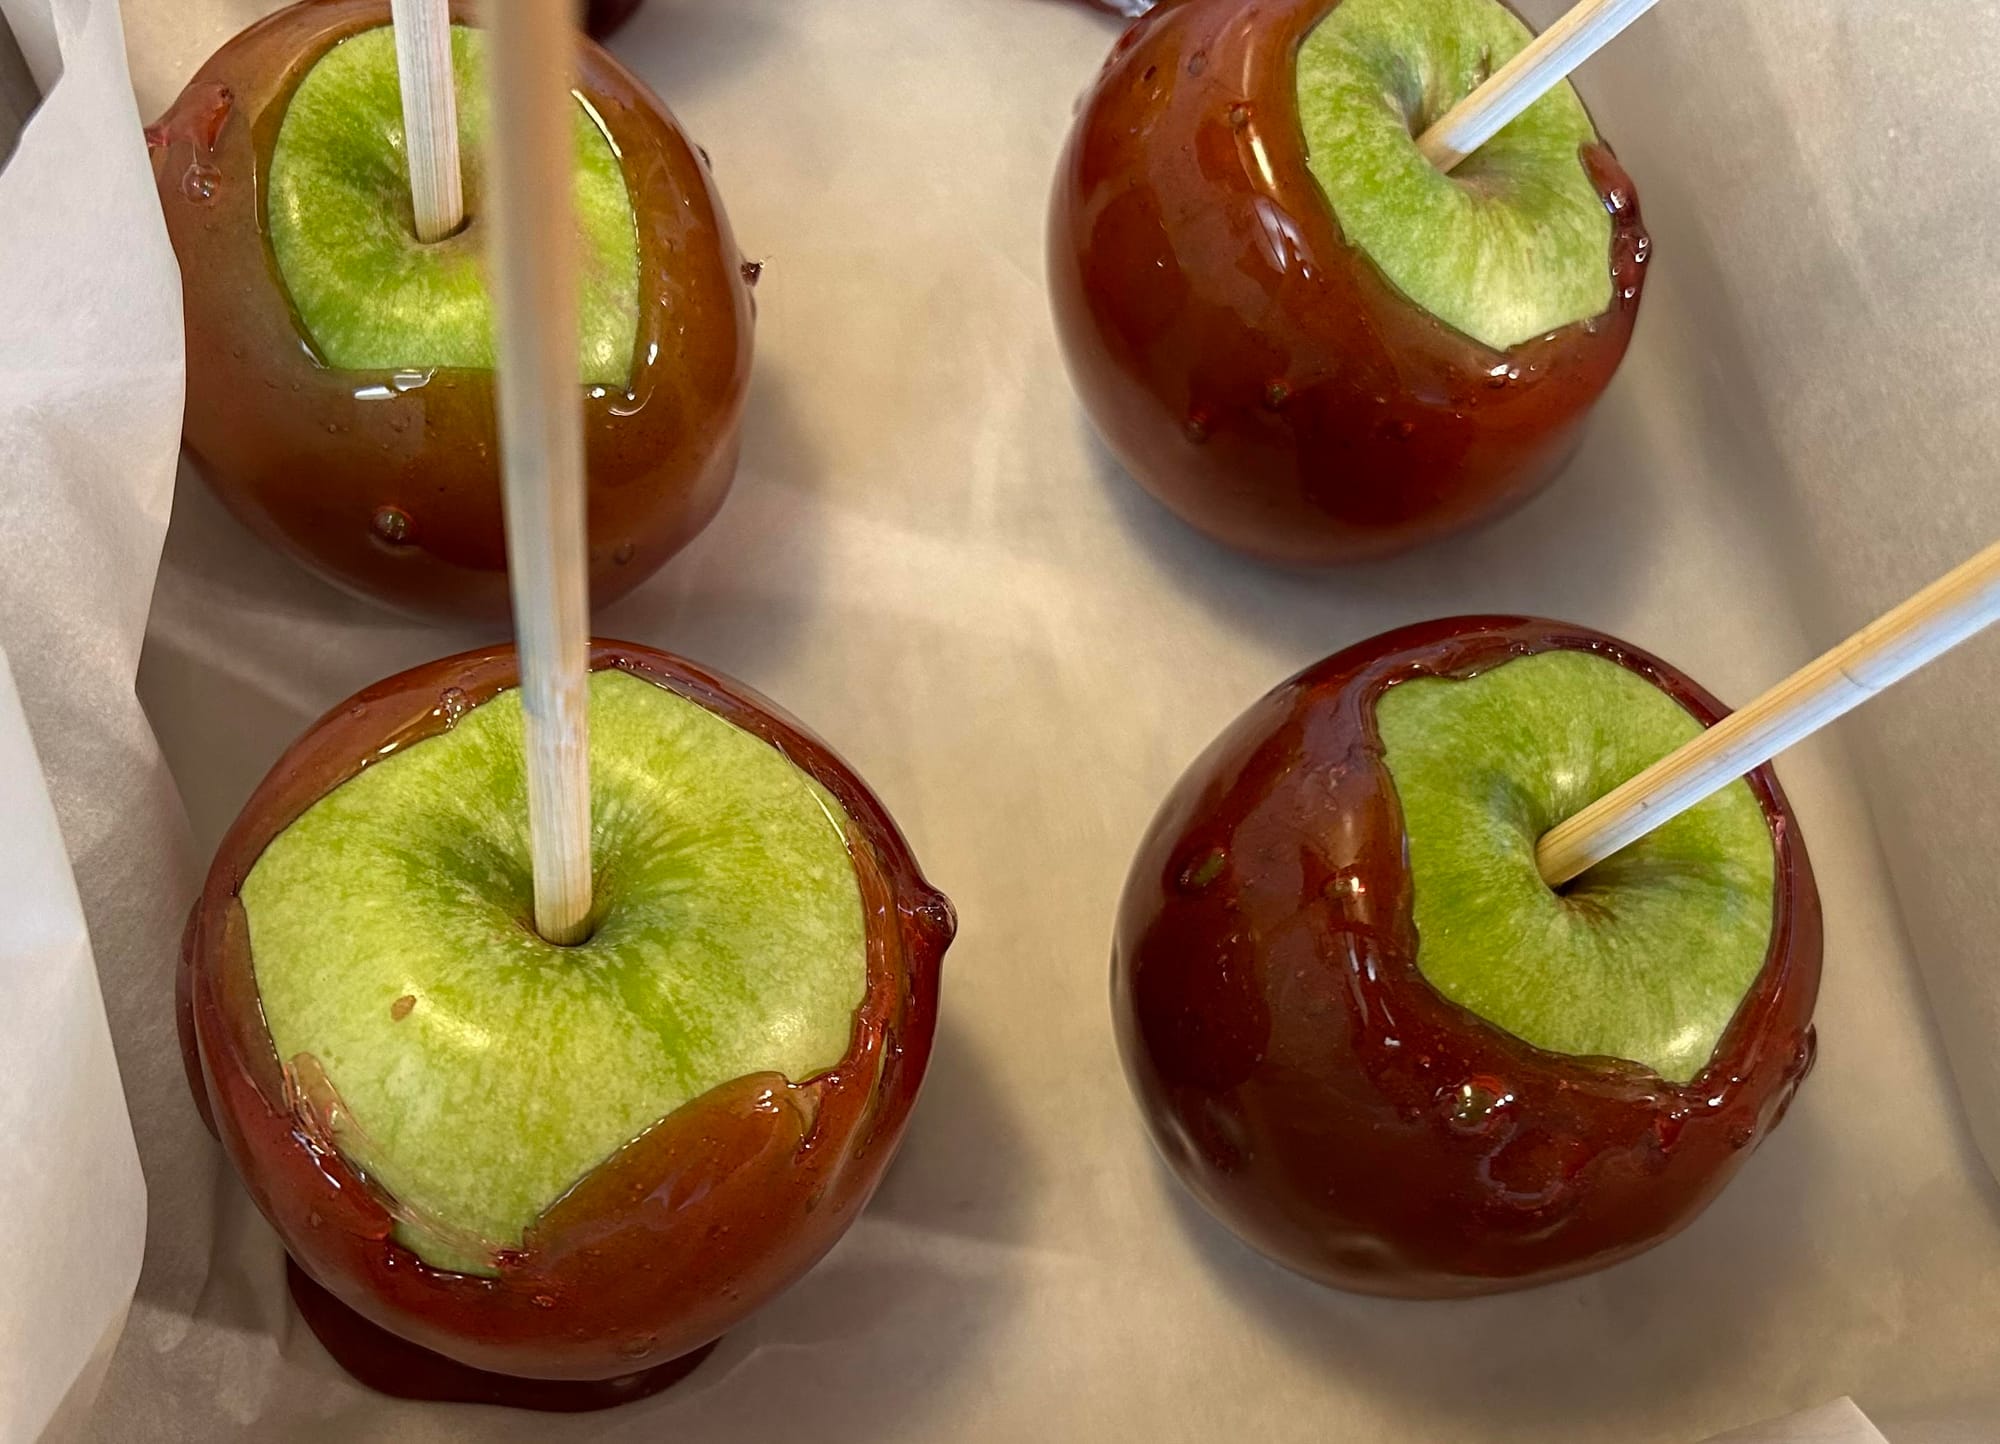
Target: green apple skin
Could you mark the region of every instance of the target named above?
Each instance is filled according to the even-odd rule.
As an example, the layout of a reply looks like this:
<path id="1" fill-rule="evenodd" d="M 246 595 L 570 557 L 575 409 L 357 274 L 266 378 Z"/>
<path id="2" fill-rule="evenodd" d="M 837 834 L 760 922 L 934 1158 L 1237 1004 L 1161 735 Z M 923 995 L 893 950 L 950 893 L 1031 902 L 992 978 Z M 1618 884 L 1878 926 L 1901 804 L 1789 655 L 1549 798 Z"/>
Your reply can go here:
<path id="1" fill-rule="evenodd" d="M 334 1143 L 399 1203 L 403 1241 L 432 1266 L 481 1273 L 580 1178 L 682 1104 L 731 1079 L 770 1071 L 796 1082 L 836 1064 L 847 1049 L 866 977 L 864 917 L 839 803 L 774 749 L 694 702 L 620 671 L 597 671 L 590 682 L 593 859 L 598 903 L 589 940 L 564 948 L 534 932 L 520 695 L 510 689 L 465 714 L 448 732 L 397 751 L 328 794 L 270 842 L 241 888 L 264 1015 L 280 1060 L 336 1103 Z"/>
<path id="2" fill-rule="evenodd" d="M 383 371 L 493 367 L 496 335 L 486 267 L 484 161 L 489 125 L 483 32 L 455 24 L 451 29 L 466 224 L 450 237 L 426 244 L 416 237 L 392 28 L 386 25 L 347 36 L 316 61 L 292 94 L 274 142 L 268 176 L 267 231 L 278 272 L 323 364 L 337 369 Z M 601 122 L 579 97 L 573 120 L 578 238 L 581 381 L 624 389 L 632 369 L 640 303 L 637 227 L 619 157 Z"/>
<path id="3" fill-rule="evenodd" d="M 531 932 L 513 649 L 450 657 L 378 683 L 328 713 L 276 764 L 221 843 L 184 937 L 179 993 L 183 1048 L 196 1101 L 297 1266 L 293 1291 L 317 1337 L 361 1381 L 399 1396 L 568 1409 L 613 1406 L 669 1385 L 722 1333 L 795 1281 L 838 1240 L 866 1202 L 902 1135 L 935 1035 L 939 963 L 955 927 L 949 903 L 925 882 L 892 820 L 863 783 L 802 726 L 729 679 L 643 646 L 601 641 L 591 647 L 596 912 L 587 942 L 553 949 Z"/>
<path id="4" fill-rule="evenodd" d="M 1819 902 L 1795 819 L 1768 768 L 1685 826 L 1552 892 L 1532 870 L 1538 830 L 1726 713 L 1716 700 L 1658 658 L 1590 629 L 1530 617 L 1449 618 L 1372 637 L 1305 670 L 1252 707 L 1190 767 L 1157 814 L 1129 874 L 1113 944 L 1113 1013 L 1125 1067 L 1160 1153 L 1206 1208 L 1252 1246 L 1317 1281 L 1360 1292 L 1419 1298 L 1477 1295 L 1552 1281 L 1604 1267 L 1661 1242 L 1696 1217 L 1782 1117 L 1815 1055 L 1811 1019 L 1823 950 Z"/>
<path id="5" fill-rule="evenodd" d="M 1377 723 L 1406 826 L 1419 970 L 1440 993 L 1496 1026 L 1552 1053 L 1611 1056 L 1644 1064 L 1672 1082 L 1687 1083 L 1705 1066 L 1768 954 L 1773 922 L 1774 851 L 1762 808 L 1747 784 L 1738 781 L 1557 891 L 1549 889 L 1535 866 L 1535 845 L 1545 832 L 1698 734 L 1702 725 L 1680 704 L 1637 672 L 1588 651 L 1552 651 L 1513 661 L 1467 679 L 1420 679 L 1387 690 L 1378 704 Z"/>
<path id="6" fill-rule="evenodd" d="M 1297 57 L 1297 97 L 1309 164 L 1346 236 L 1416 305 L 1498 352 L 1605 312 L 1613 300 L 1608 254 L 1613 222 L 1581 155 L 1600 138 L 1568 82 L 1555 86 L 1447 175 L 1420 153 L 1414 140 L 1526 45 L 1533 33 L 1499 0 L 1343 0 L 1308 36 Z"/>
<path id="7" fill-rule="evenodd" d="M 1489 522 L 1543 489 L 1569 461 L 1633 334 L 1650 250 L 1633 184 L 1567 91 L 1556 92 L 1449 177 L 1423 163 L 1409 129 L 1525 38 L 1526 29 L 1490 0 L 1183 0 L 1155 7 L 1125 33 L 1082 103 L 1058 167 L 1049 215 L 1047 285 L 1066 364 L 1089 419 L 1123 469 L 1179 518 L 1226 545 L 1281 564 L 1332 565 L 1386 556 Z"/>

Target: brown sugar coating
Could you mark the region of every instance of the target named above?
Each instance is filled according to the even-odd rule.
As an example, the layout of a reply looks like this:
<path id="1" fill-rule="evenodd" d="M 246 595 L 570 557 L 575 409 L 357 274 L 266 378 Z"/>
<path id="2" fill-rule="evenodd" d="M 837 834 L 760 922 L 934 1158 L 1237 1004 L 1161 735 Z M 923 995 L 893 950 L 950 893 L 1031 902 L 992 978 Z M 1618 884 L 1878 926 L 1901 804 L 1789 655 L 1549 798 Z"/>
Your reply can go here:
<path id="1" fill-rule="evenodd" d="M 1622 360 L 1636 316 L 1649 248 L 1632 183 L 1606 146 L 1587 147 L 1582 158 L 1613 218 L 1610 310 L 1502 353 L 1460 334 L 1404 298 L 1344 236 L 1308 164 L 1296 97 L 1296 50 L 1339 0 L 1188 0 L 1160 7 L 1126 31 L 1083 102 L 1058 169 L 1048 227 L 1048 278 L 1055 318 L 1074 384 L 1098 432 L 1131 475 L 1187 523 L 1238 549 L 1279 561 L 1319 565 L 1393 553 L 1495 517 L 1541 490 L 1573 453 L 1586 414 Z"/>
<path id="2" fill-rule="evenodd" d="M 328 368 L 317 361 L 273 262 L 261 214 L 270 154 L 290 95 L 318 57 L 344 36 L 389 22 L 387 0 L 312 0 L 275 13 L 237 35 L 207 62 L 148 136 L 162 208 L 182 272 L 188 371 L 184 440 L 216 494 L 253 531 L 336 584 L 410 613 L 502 620 L 508 613 L 492 372 L 464 367 L 378 373 Z M 741 257 L 704 158 L 646 87 L 594 43 L 578 43 L 578 83 L 617 144 L 638 222 L 641 314 L 628 388 L 584 388 L 592 600 L 599 606 L 632 589 L 694 537 L 719 510 L 734 474 L 751 355 L 754 308 Z"/>
<path id="3" fill-rule="evenodd" d="M 1815 1055 L 1811 1018 L 1822 962 L 1822 910 L 1796 822 L 1768 766 L 1747 778 L 1769 821 L 1776 860 L 1773 934 L 1764 964 L 1704 1071 L 1680 1086 L 1633 1062 L 1564 1056 L 1530 1046 L 1445 999 L 1419 973 L 1402 816 L 1374 719 L 1382 690 L 1417 676 L 1466 676 L 1523 655 L 1561 648 L 1590 650 L 1642 674 L 1711 725 L 1727 710 L 1683 674 L 1636 648 L 1584 628 L 1520 617 L 1450 618 L 1386 633 L 1317 663 L 1255 704 L 1203 754 L 1176 785 L 1139 848 L 1119 911 L 1112 962 L 1114 1013 L 1121 1054 L 1157 1146 L 1200 1201 L 1248 1243 L 1302 1274 L 1353 1291 L 1411 1297 L 1468 1296 L 1553 1281 L 1626 1259 L 1681 1229 L 1707 1205 L 1783 1115 Z"/>
<path id="4" fill-rule="evenodd" d="M 837 798 L 853 823 L 848 837 L 867 922 L 867 984 L 846 1055 L 830 1070 L 795 1084 L 772 1072 L 729 1081 L 677 1110 L 585 1176 L 535 1223 L 490 1279 L 435 1270 L 393 1239 L 393 1204 L 326 1141 L 326 1131 L 287 1082 L 262 1019 L 239 888 L 265 846 L 308 807 L 381 754 L 446 729 L 460 714 L 517 681 L 513 648 L 498 648 L 436 661 L 376 684 L 332 711 L 287 752 L 256 791 L 222 843 L 185 932 L 179 988 L 182 1043 L 196 1100 L 301 1272 L 293 1291 L 323 1343 L 368 1384 L 407 1397 L 485 1400 L 541 1408 L 599 1408 L 653 1391 L 685 1373 L 694 1354 L 801 1276 L 838 1240 L 868 1200 L 898 1142 L 927 1063 L 935 1029 L 940 961 L 956 927 L 949 901 L 926 883 L 894 823 L 861 780 L 800 725 L 740 685 L 649 647 L 598 641 L 591 667 L 617 667 L 688 698 L 770 743 Z"/>

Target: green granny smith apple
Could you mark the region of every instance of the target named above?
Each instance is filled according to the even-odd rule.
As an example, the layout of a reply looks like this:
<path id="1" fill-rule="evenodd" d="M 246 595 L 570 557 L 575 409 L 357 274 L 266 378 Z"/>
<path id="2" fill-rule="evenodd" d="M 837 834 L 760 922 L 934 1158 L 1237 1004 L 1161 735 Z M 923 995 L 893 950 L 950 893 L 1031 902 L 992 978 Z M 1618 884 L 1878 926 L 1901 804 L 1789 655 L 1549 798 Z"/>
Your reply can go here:
<path id="1" fill-rule="evenodd" d="M 1558 890 L 1549 888 L 1535 867 L 1535 844 L 1546 831 L 1699 733 L 1701 725 L 1673 698 L 1627 667 L 1585 651 L 1563 650 L 1519 658 L 1468 679 L 1420 678 L 1389 688 L 1377 703 L 1377 722 L 1407 830 L 1418 968 L 1437 991 L 1498 1027 L 1554 1053 L 1615 1056 L 1645 1064 L 1672 1082 L 1686 1082 L 1705 1065 L 1768 955 L 1773 929 L 1774 857 L 1769 825 L 1750 786 L 1740 780 Z"/>
<path id="2" fill-rule="evenodd" d="M 468 221 L 459 232 L 436 243 L 421 243 L 415 232 L 392 29 L 384 26 L 359 32 L 332 46 L 302 79 L 287 105 L 270 160 L 266 220 L 273 257 L 301 322 L 324 363 L 337 369 L 398 370 L 443 367 L 491 368 L 494 356 L 494 323 L 483 258 L 484 145 L 489 128 L 483 34 L 462 25 L 452 28 L 463 186 Z M 631 372 L 639 314 L 638 238 L 632 203 L 617 152 L 599 119 L 579 95 L 574 124 L 581 289 L 580 375 L 585 384 L 624 387 Z"/>
<path id="3" fill-rule="evenodd" d="M 306 1092 L 330 1089 L 335 1142 L 399 1203 L 400 1240 L 435 1267 L 480 1273 L 571 1185 L 659 1119 L 722 1082 L 769 1069 L 797 1082 L 843 1058 L 866 987 L 866 929 L 845 814 L 832 796 L 769 744 L 669 690 L 608 669 L 589 682 L 596 916 L 590 938 L 573 948 L 550 945 L 533 930 L 520 694 L 510 689 L 466 713 L 450 730 L 387 756 L 319 800 L 270 843 L 241 887 L 262 1009 L 276 1050 Z"/>
<path id="4" fill-rule="evenodd" d="M 1598 135 L 1570 85 L 1557 85 L 1449 174 L 1439 171 L 1418 151 L 1414 140 L 1531 40 L 1529 29 L 1498 0 L 1343 0 L 1308 36 L 1297 57 L 1297 95 L 1310 166 L 1344 232 L 1407 297 L 1439 320 L 1499 351 L 1604 312 L 1613 298 L 1607 257 L 1613 222 L 1579 154 Z"/>

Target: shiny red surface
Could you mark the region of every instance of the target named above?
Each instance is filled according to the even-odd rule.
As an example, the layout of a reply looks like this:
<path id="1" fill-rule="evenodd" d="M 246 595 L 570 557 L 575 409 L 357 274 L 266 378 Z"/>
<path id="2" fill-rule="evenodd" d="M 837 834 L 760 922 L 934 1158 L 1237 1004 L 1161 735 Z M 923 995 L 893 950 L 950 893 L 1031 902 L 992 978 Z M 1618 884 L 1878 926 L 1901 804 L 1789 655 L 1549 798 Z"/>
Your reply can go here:
<path id="1" fill-rule="evenodd" d="M 1783 1115 L 1814 1057 L 1813 1010 L 1823 953 L 1820 903 L 1798 827 L 1769 767 L 1748 778 L 1769 818 L 1777 862 L 1774 931 L 1766 962 L 1703 1073 L 1680 1086 L 1637 1064 L 1548 1053 L 1499 1030 L 1435 992 L 1418 971 L 1402 817 L 1373 719 L 1381 691 L 1413 676 L 1465 676 L 1522 655 L 1562 648 L 1591 650 L 1641 673 L 1710 725 L 1727 710 L 1686 677 L 1652 656 L 1590 629 L 1519 617 L 1452 618 L 1386 633 L 1319 662 L 1259 701 L 1200 757 L 1174 788 L 1138 850 L 1118 915 L 1112 975 L 1116 1031 L 1127 1071 L 1160 1152 L 1203 1204 L 1248 1243 L 1297 1271 L 1343 1289 L 1415 1297 L 1467 1296 L 1546 1282 L 1604 1267 L 1661 1241 L 1694 1219 Z"/>
<path id="2" fill-rule="evenodd" d="M 625 643 L 596 642 L 592 668 L 618 667 L 688 697 L 769 742 L 838 797 L 855 824 L 849 841 L 868 918 L 867 988 L 847 1055 L 830 1071 L 798 1084 L 767 1073 L 727 1082 L 675 1112 L 586 1176 L 545 1213 L 492 1279 L 436 1271 L 393 1240 L 391 1204 L 331 1146 L 322 1120 L 288 1089 L 260 1011 L 239 888 L 265 845 L 316 800 L 367 765 L 385 746 L 430 736 L 517 678 L 511 646 L 442 659 L 376 684 L 329 713 L 286 753 L 255 792 L 218 850 L 184 938 L 180 983 L 182 1030 L 195 1097 L 293 1259 L 327 1293 L 367 1322 L 327 1326 L 338 1313 L 316 1307 L 308 1315 L 330 1350 L 369 1381 L 411 1397 L 467 1398 L 467 1371 L 578 1383 L 574 1390 L 473 1380 L 527 1407 L 592 1407 L 636 1396 L 630 1376 L 651 1370 L 653 1388 L 678 1376 L 666 1366 L 703 1347 L 802 1275 L 842 1234 L 867 1201 L 896 1146 L 925 1069 L 935 1029 L 939 967 L 956 925 L 948 901 L 926 883 L 890 817 L 861 781 L 800 725 L 738 685 L 667 654 Z M 368 1325 L 413 1345 L 385 1379 L 379 1359 L 385 1344 Z"/>
<path id="3" fill-rule="evenodd" d="M 1294 89 L 1297 47 L 1338 0 L 1180 0 L 1160 7 L 1127 30 L 1082 103 L 1058 170 L 1048 227 L 1048 277 L 1055 319 L 1073 382 L 1103 439 L 1129 473 L 1184 520 L 1229 545 L 1279 561 L 1328 564 L 1390 553 L 1484 521 L 1524 501 L 1550 481 L 1578 444 L 1582 422 L 1622 359 L 1636 316 L 1649 246 L 1631 182 L 1605 146 L 1587 147 L 1583 158 L 1615 219 L 1609 256 L 1614 299 L 1608 312 L 1502 353 L 1469 339 L 1404 299 L 1357 248 L 1348 245 L 1307 163 Z"/>
<path id="4" fill-rule="evenodd" d="M 184 439 L 219 498 L 256 533 L 340 586 L 413 613 L 500 619 L 508 615 L 492 372 L 438 367 L 417 387 L 388 373 L 329 369 L 315 358 L 275 269 L 262 222 L 265 173 L 288 98 L 315 60 L 343 36 L 388 21 L 387 0 L 307 0 L 252 25 L 214 54 L 148 135 L 161 204 L 182 272 L 188 367 Z M 630 388 L 584 390 L 592 598 L 600 605 L 636 586 L 697 534 L 721 506 L 734 473 L 751 358 L 753 305 L 740 254 L 704 159 L 648 89 L 593 42 L 578 42 L 579 85 L 618 142 L 639 225 L 641 317 Z"/>

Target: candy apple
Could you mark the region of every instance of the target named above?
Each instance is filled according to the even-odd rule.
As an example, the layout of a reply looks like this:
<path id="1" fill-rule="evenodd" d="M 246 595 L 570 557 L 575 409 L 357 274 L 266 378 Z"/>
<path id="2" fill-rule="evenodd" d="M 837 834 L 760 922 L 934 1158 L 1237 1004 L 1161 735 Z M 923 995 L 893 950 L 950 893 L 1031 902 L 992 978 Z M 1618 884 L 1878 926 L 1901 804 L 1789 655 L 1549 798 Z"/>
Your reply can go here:
<path id="1" fill-rule="evenodd" d="M 1496 0 L 1188 0 L 1154 9 L 1127 31 L 1082 102 L 1054 184 L 1047 271 L 1059 337 L 1079 396 L 1110 450 L 1141 484 L 1185 521 L 1232 546 L 1282 562 L 1335 563 L 1391 553 L 1493 517 L 1541 489 L 1575 449 L 1583 420 L 1622 359 L 1636 317 L 1648 247 L 1632 186 L 1567 85 L 1559 86 L 1448 176 L 1424 161 L 1413 139 L 1528 41 L 1530 31 Z"/>
<path id="2" fill-rule="evenodd" d="M 1533 859 L 1540 834 L 1725 714 L 1713 697 L 1656 657 L 1589 629 L 1524 618 L 1486 617 L 1429 622 L 1367 640 L 1311 667 L 1261 700 L 1211 746 L 1174 788 L 1139 849 L 1119 911 L 1113 966 L 1114 1011 L 1123 1060 L 1161 1153 L 1205 1206 L 1252 1246 L 1314 1279 L 1356 1291 L 1417 1297 L 1479 1294 L 1558 1279 L 1614 1263 L 1662 1240 L 1697 1216 L 1784 1113 L 1815 1055 L 1811 1016 L 1821 966 L 1822 917 L 1807 855 L 1776 777 L 1763 768 L 1558 890 L 1543 884 Z"/>
<path id="3" fill-rule="evenodd" d="M 363 1381 L 393 1394 L 558 1408 L 591 1408 L 647 1394 L 683 1374 L 717 1336 L 801 1275 L 836 1241 L 868 1199 L 899 1139 L 932 1046 L 940 960 L 955 928 L 949 902 L 927 885 L 891 819 L 858 778 L 799 725 L 732 682 L 652 649 L 595 643 L 590 687 L 596 904 L 589 939 L 570 948 L 547 944 L 533 930 L 519 696 L 512 648 L 463 654 L 371 686 L 313 726 L 261 783 L 220 847 L 185 934 L 179 992 L 183 1042 L 195 1097 L 293 1259 L 293 1292 L 322 1342 Z"/>
<path id="4" fill-rule="evenodd" d="M 508 610 L 495 428 L 491 305 L 485 280 L 483 36 L 461 25 L 453 34 L 468 223 L 455 235 L 428 245 L 415 238 L 387 0 L 311 0 L 262 19 L 218 50 L 148 136 L 163 209 L 182 270 L 189 366 L 184 440 L 216 494 L 252 529 L 337 584 L 411 612 L 500 619 Z M 592 43 L 578 42 L 577 205 L 583 272 L 579 377 L 586 432 L 592 596 L 600 604 L 635 586 L 692 538 L 720 508 L 734 472 L 751 351 L 752 307 L 745 269 L 703 157 L 643 84 Z"/>

